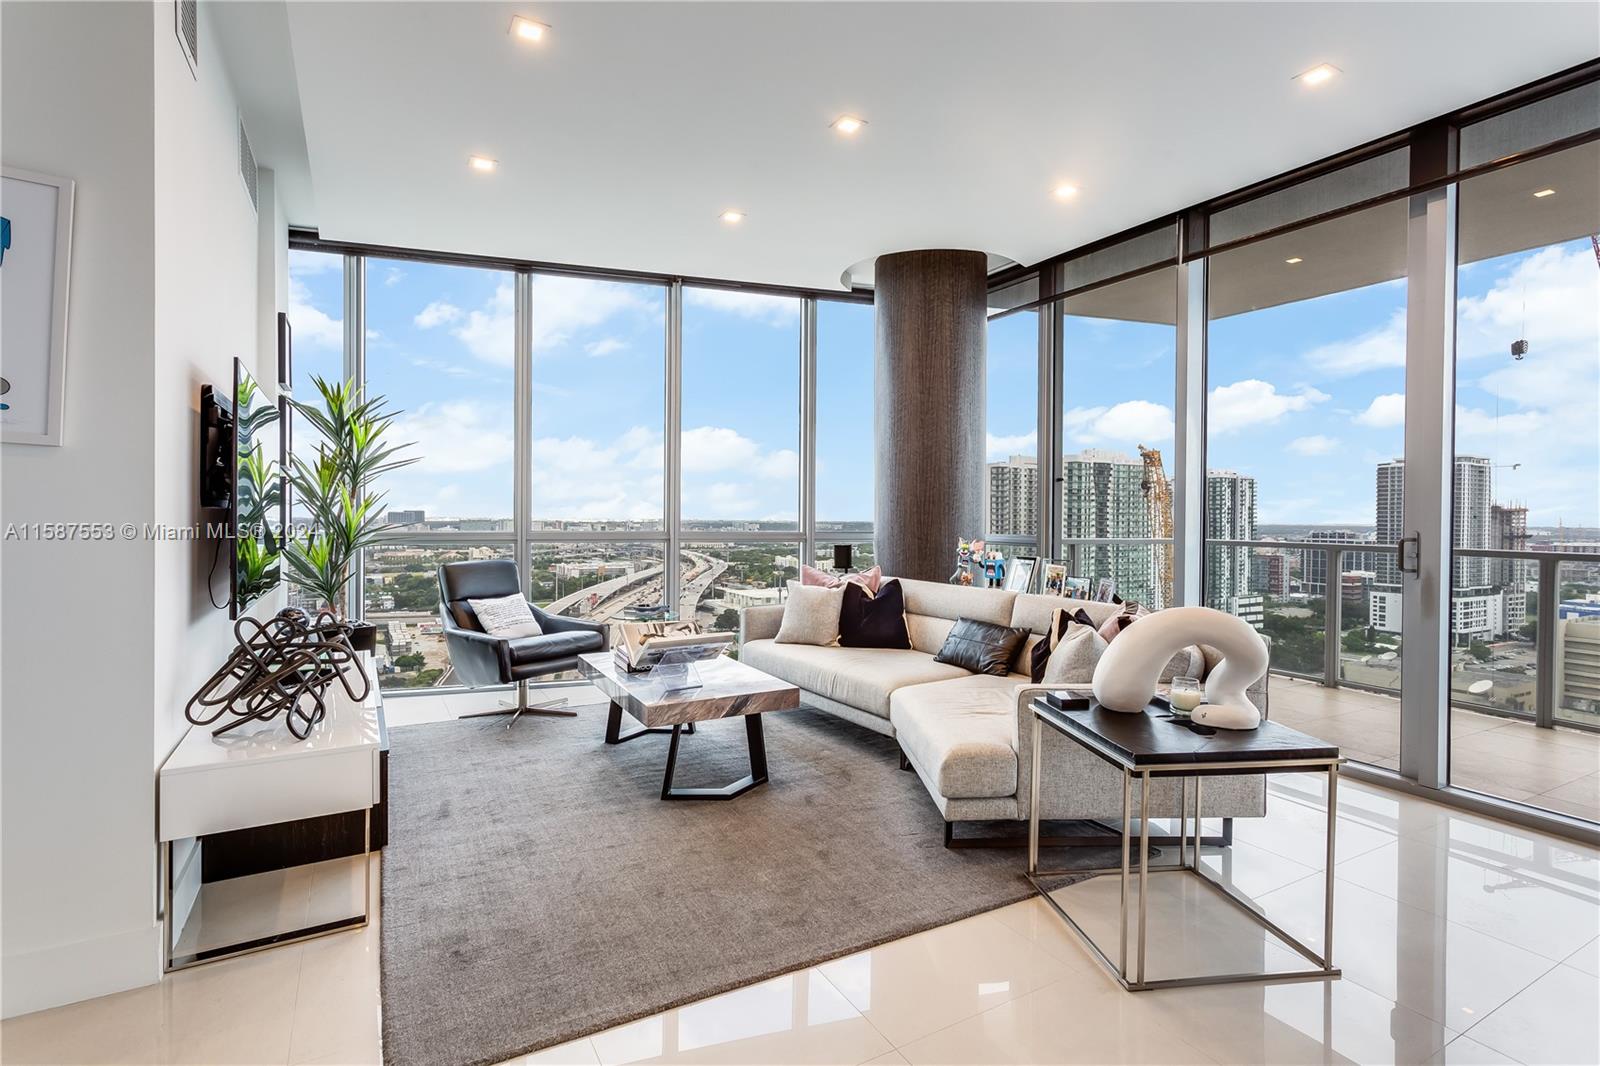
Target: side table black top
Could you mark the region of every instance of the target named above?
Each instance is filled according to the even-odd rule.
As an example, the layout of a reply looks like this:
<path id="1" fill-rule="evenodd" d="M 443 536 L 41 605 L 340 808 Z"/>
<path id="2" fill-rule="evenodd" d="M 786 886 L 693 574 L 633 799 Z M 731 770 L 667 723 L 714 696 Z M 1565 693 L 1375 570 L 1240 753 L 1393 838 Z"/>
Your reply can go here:
<path id="1" fill-rule="evenodd" d="M 1152 769 L 1168 765 L 1221 764 L 1248 761 L 1320 761 L 1340 759 L 1338 747 L 1289 727 L 1265 720 L 1254 730 L 1217 729 L 1213 735 L 1203 735 L 1168 717 L 1165 708 L 1149 708 L 1138 714 L 1107 710 L 1091 700 L 1069 701 L 1061 711 L 1042 701 L 1035 701 L 1034 710 L 1039 718 L 1060 732 L 1082 740 L 1133 769 Z"/>

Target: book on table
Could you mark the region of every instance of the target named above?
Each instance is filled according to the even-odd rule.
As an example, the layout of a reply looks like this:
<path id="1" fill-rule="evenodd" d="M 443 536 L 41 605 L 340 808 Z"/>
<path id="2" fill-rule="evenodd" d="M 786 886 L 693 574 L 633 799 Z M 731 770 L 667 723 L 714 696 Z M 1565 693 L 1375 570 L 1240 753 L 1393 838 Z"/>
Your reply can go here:
<path id="1" fill-rule="evenodd" d="M 619 669 L 629 673 L 639 673 L 655 669 L 667 652 L 672 652 L 672 660 L 679 664 L 718 657 L 730 648 L 735 640 L 735 634 L 728 632 L 701 633 L 696 622 L 631 622 L 620 624 L 614 647 L 614 658 Z"/>

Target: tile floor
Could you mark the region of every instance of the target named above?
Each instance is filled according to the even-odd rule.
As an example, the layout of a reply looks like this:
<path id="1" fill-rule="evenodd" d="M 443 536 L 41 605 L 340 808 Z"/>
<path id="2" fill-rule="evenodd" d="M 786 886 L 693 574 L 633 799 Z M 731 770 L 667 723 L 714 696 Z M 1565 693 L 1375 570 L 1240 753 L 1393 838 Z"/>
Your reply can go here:
<path id="1" fill-rule="evenodd" d="M 573 1041 L 515 1061 L 525 1063 L 1286 1063 L 1291 1062 L 1600 1063 L 1600 852 L 1350 780 L 1340 788 L 1334 954 L 1342 979 L 1124 993 L 1040 900 L 1030 900 Z M 0 1028 L 0 1059 L 7 1063 L 379 1063 L 378 929 L 374 926 L 176 974 L 159 985 L 6 1021 Z M 1208 867 L 1294 934 L 1315 945 L 1321 938 L 1323 781 L 1284 776 L 1273 783 L 1267 819 L 1237 821 L 1235 847 L 1207 851 Z M 1246 965 L 1282 970 L 1298 959 L 1188 878 L 1170 875 L 1151 881 L 1151 974 Z M 1110 936 L 1116 921 L 1115 883 L 1102 878 L 1058 891 L 1096 935 Z M 442 700 L 392 701 L 391 722 L 452 717 L 483 702 L 448 696 Z"/>
<path id="2" fill-rule="evenodd" d="M 1457 786 L 1600 822 L 1600 734 L 1569 728 L 1539 729 L 1531 723 L 1454 708 L 1451 715 L 1451 780 Z M 1398 699 L 1351 688 L 1329 689 L 1313 682 L 1273 675 L 1270 692 L 1272 718 L 1340 745 L 1350 759 L 1397 770 L 1400 746 Z"/>

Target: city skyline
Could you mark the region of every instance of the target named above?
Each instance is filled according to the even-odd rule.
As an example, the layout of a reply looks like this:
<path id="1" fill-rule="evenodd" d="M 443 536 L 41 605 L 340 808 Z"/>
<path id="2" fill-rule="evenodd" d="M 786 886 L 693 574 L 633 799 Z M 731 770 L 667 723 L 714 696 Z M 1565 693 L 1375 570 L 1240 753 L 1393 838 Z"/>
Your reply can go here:
<path id="1" fill-rule="evenodd" d="M 1401 279 L 1212 321 L 1208 465 L 1250 472 L 1263 486 L 1261 524 L 1363 525 L 1370 466 L 1402 452 L 1405 281 Z M 1593 441 L 1583 434 L 1600 419 L 1600 326 L 1588 310 L 1600 303 L 1600 277 L 1588 241 L 1572 241 L 1461 266 L 1458 323 L 1457 448 L 1489 457 L 1504 470 L 1505 496 L 1527 506 L 1530 527 L 1600 527 L 1600 488 Z M 499 272 L 374 259 L 368 261 L 368 361 L 371 384 L 403 412 L 396 437 L 416 440 L 425 461 L 388 479 L 389 505 L 469 517 L 509 516 L 512 441 L 510 276 Z M 661 514 L 663 296 L 655 286 L 542 277 L 535 278 L 534 511 L 541 518 L 648 520 Z M 683 513 L 685 518 L 796 521 L 798 504 L 798 301 L 778 295 L 686 289 Z M 1069 316 L 1064 319 L 1068 395 L 1061 419 L 1066 449 L 1155 447 L 1171 457 L 1172 326 Z M 823 302 L 819 310 L 818 515 L 824 519 L 872 521 L 870 464 L 871 307 Z M 990 323 L 986 447 L 990 461 L 1037 449 L 1037 311 Z M 341 261 L 336 255 L 291 252 L 291 305 L 298 382 L 342 374 Z M 1508 342 L 1526 336 L 1529 357 L 1513 362 Z M 1314 476 L 1319 493 L 1302 491 L 1306 476 Z M 603 407 L 571 400 L 603 396 Z"/>

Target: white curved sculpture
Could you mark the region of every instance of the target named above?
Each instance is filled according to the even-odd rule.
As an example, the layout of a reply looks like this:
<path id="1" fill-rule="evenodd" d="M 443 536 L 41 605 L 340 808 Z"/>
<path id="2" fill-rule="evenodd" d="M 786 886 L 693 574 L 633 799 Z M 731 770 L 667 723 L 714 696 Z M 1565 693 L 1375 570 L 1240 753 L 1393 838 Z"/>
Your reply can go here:
<path id="1" fill-rule="evenodd" d="M 1175 607 L 1144 616 L 1117 635 L 1100 658 L 1092 678 L 1092 691 L 1096 700 L 1108 709 L 1133 713 L 1142 712 L 1154 694 L 1161 670 L 1175 653 L 1192 644 L 1205 643 L 1219 650 L 1224 658 L 1208 676 L 1205 685 L 1206 702 L 1191 715 L 1195 722 L 1226 729 L 1254 729 L 1260 724 L 1260 713 L 1246 695 L 1246 689 L 1263 675 L 1269 666 L 1266 644 L 1250 625 L 1234 615 L 1203 607 Z"/>

